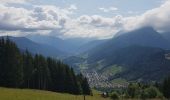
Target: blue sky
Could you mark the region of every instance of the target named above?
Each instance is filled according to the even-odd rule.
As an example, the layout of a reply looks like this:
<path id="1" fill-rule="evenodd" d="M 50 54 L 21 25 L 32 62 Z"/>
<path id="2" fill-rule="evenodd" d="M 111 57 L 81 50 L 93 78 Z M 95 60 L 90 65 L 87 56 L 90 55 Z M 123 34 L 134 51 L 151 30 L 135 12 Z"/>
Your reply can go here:
<path id="1" fill-rule="evenodd" d="M 122 31 L 130 31 L 139 28 L 147 26 L 153 27 L 156 31 L 163 32 L 170 32 L 169 25 L 170 27 L 170 0 L 0 0 L 0 35 L 24 36 L 29 35 L 33 35 L 37 34 L 57 37 L 66 38 L 75 38 L 79 37 L 88 38 L 95 38 L 99 39 L 112 38 L 117 32 Z"/>

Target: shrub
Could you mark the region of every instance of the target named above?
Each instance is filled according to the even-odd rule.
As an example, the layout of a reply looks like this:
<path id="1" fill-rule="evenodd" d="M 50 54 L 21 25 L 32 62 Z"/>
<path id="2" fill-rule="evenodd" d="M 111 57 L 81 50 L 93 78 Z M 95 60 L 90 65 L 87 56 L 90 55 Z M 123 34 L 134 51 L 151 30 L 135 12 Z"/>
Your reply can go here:
<path id="1" fill-rule="evenodd" d="M 114 100 L 118 100 L 119 99 L 119 95 L 115 92 L 114 91 L 111 95 L 111 99 Z"/>
<path id="2" fill-rule="evenodd" d="M 162 98 L 163 97 L 159 90 L 155 87 L 151 86 L 152 87 L 147 88 L 143 91 L 142 92 L 140 97 L 143 99 L 150 98 L 148 99 L 155 98 Z"/>

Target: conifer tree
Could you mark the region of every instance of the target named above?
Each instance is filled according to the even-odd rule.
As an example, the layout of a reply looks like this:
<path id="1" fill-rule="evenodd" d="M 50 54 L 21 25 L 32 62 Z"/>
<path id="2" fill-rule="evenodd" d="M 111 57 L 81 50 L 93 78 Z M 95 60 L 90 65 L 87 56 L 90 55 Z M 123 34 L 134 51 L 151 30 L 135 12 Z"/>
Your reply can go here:
<path id="1" fill-rule="evenodd" d="M 23 73 L 22 58 L 20 54 L 19 50 L 15 44 L 9 40 L 8 36 L 4 41 L 2 38 L 1 43 L 2 41 L 1 45 L 1 49 L 0 47 L 1 55 L 0 53 L 1 57 L 0 56 L 1 60 L 1 67 L 0 74 L 1 72 L 0 80 L 0 84 L 1 86 L 10 87 L 18 87 L 22 84 L 23 80 Z"/>
<path id="2" fill-rule="evenodd" d="M 79 94 L 90 95 L 91 91 L 86 78 L 81 74 L 76 76 L 72 68 L 58 60 L 51 58 L 47 58 L 41 55 L 37 54 L 33 55 L 27 51 L 23 53 L 21 53 L 15 44 L 16 43 L 11 42 L 9 38 L 4 39 L 0 39 L 0 86 L 5 87 L 18 87 L 36 89 L 48 90 L 52 91 L 63 92 L 74 94 Z"/>
<path id="3" fill-rule="evenodd" d="M 163 83 L 162 89 L 163 93 L 166 98 L 170 98 L 170 77 L 169 77 L 165 79 Z"/>
<path id="4" fill-rule="evenodd" d="M 34 59 L 30 53 L 26 50 L 26 51 L 23 55 L 23 64 L 24 78 L 24 83 L 23 84 L 25 88 L 31 88 L 31 86 L 32 78 L 35 72 L 34 65 Z"/>

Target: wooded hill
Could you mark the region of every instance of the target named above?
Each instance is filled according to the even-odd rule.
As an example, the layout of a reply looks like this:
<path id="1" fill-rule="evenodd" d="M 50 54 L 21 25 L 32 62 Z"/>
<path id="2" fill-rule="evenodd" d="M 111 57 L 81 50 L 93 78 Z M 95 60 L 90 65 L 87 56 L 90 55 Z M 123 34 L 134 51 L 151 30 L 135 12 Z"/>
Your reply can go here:
<path id="1" fill-rule="evenodd" d="M 80 74 L 76 75 L 73 70 L 72 68 L 65 64 L 60 61 L 54 59 L 49 57 L 47 58 L 41 55 L 37 54 L 33 55 L 27 51 L 21 53 L 19 49 L 17 47 L 15 43 L 13 43 L 8 37 L 6 38 L 1 38 L 0 41 L 0 87 L 24 88 L 38 89 L 43 90 L 55 91 L 60 92 L 64 92 L 74 94 L 83 94 L 90 95 L 91 91 L 86 78 L 84 77 Z"/>

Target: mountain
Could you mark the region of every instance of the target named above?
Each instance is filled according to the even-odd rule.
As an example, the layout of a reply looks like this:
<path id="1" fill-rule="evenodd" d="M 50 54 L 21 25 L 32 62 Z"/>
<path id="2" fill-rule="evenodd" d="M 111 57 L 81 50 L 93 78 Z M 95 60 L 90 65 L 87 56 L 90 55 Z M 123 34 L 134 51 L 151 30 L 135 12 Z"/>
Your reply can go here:
<path id="1" fill-rule="evenodd" d="M 108 56 L 113 52 L 118 49 L 126 47 L 133 45 L 137 45 L 151 47 L 156 47 L 164 49 L 169 49 L 170 47 L 169 43 L 168 42 L 160 33 L 156 32 L 153 28 L 147 27 L 139 29 L 136 30 L 121 34 L 114 38 L 106 42 L 102 45 L 96 47 L 86 52 L 89 56 L 88 58 L 89 60 L 87 61 L 92 62 L 97 61 Z"/>
<path id="2" fill-rule="evenodd" d="M 23 51 L 23 50 L 27 50 L 34 54 L 39 53 L 37 54 L 41 54 L 45 56 L 60 57 L 64 56 L 65 55 L 67 54 L 51 46 L 38 43 L 36 43 L 24 37 L 13 37 L 9 36 L 9 39 L 16 43 L 19 48 L 19 49 Z"/>
<path id="3" fill-rule="evenodd" d="M 168 49 L 170 49 L 169 42 L 161 34 L 157 32 L 152 28 L 148 27 L 143 28 L 128 32 L 119 34 L 115 37 L 100 44 L 86 51 L 78 57 L 72 57 L 65 60 L 70 65 L 79 67 L 80 70 L 85 69 L 86 73 L 90 73 L 86 75 L 90 75 L 91 71 L 95 70 L 100 75 L 104 77 L 107 77 L 110 82 L 113 80 L 121 78 L 126 80 L 129 81 L 155 81 L 160 80 L 166 76 L 170 73 L 170 60 L 166 59 L 165 55 L 169 53 Z"/>
<path id="4" fill-rule="evenodd" d="M 130 46 L 118 50 L 114 53 L 109 56 L 110 57 L 105 58 L 105 60 L 107 63 L 107 65 L 103 68 L 106 69 L 105 67 L 113 65 L 117 65 L 121 66 L 123 70 L 115 75 L 110 77 L 110 81 L 111 80 L 115 78 L 120 78 L 120 77 L 129 81 L 135 81 L 133 80 L 144 81 L 155 81 L 161 80 L 161 79 L 166 77 L 170 72 L 170 60 L 165 58 L 166 52 L 167 51 L 159 48 L 150 47 L 138 46 Z"/>
<path id="5" fill-rule="evenodd" d="M 161 34 L 170 44 L 170 32 L 165 32 L 167 33 L 163 33 Z"/>
<path id="6" fill-rule="evenodd" d="M 103 40 L 94 40 L 84 44 L 85 45 L 80 46 L 78 50 L 76 51 L 79 53 L 83 53 L 93 48 L 103 44 L 104 43 L 110 39 L 105 39 Z"/>
<path id="7" fill-rule="evenodd" d="M 36 35 L 29 35 L 26 37 L 33 41 L 37 43 L 39 43 L 49 45 L 55 48 L 60 50 L 71 54 L 76 53 L 79 48 L 83 45 L 89 42 L 90 41 L 92 40 L 90 39 L 80 38 L 64 39 L 59 38 L 50 36 Z"/>

